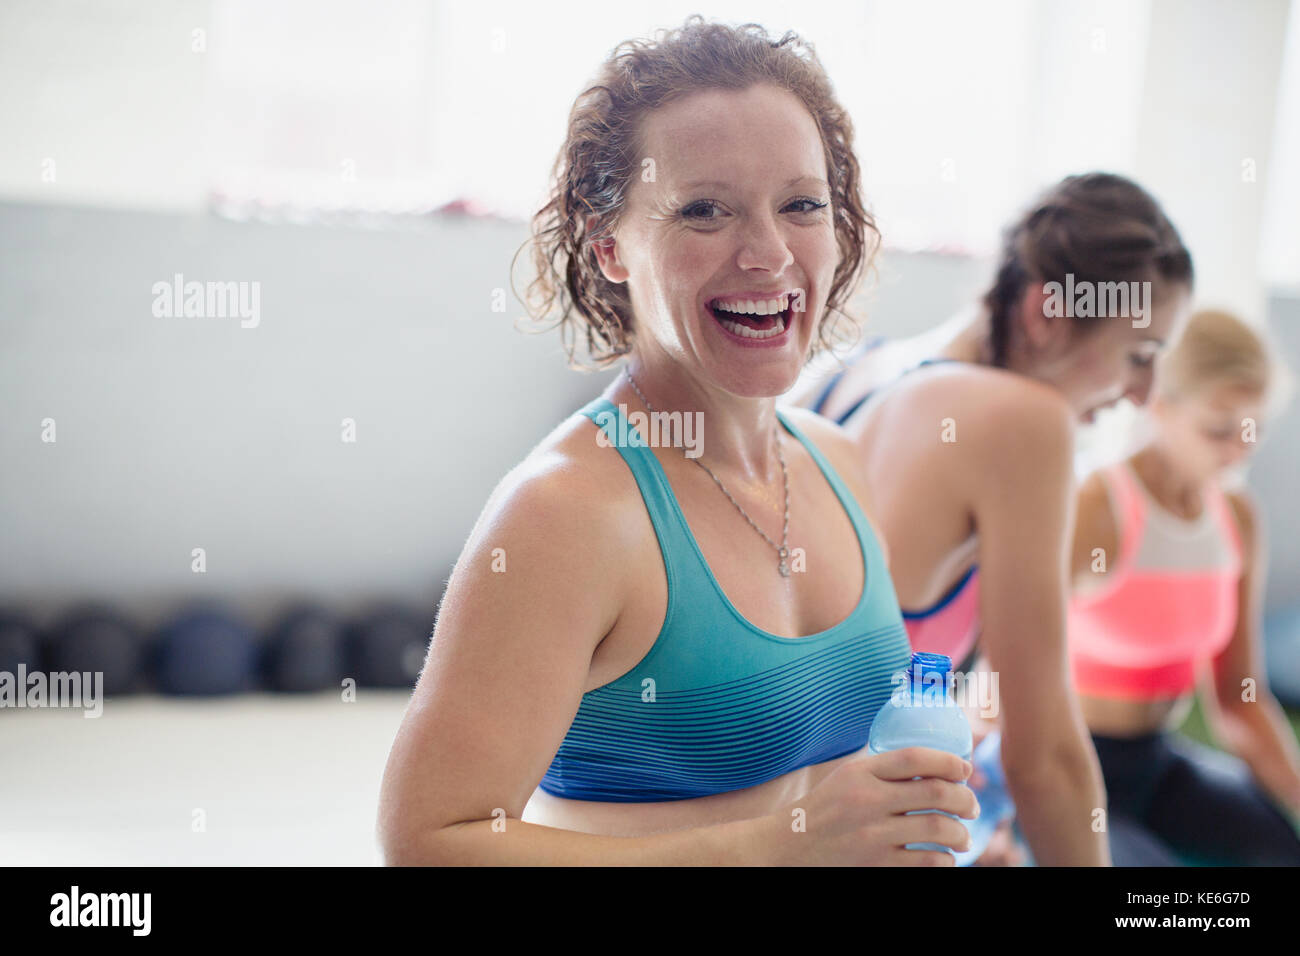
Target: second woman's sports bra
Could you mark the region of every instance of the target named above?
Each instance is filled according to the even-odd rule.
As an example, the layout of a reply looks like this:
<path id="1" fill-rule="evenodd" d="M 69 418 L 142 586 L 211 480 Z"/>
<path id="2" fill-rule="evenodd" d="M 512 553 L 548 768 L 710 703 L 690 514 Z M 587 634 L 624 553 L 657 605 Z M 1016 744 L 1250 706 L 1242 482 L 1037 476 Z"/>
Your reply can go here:
<path id="1" fill-rule="evenodd" d="M 980 631 L 978 567 L 972 566 L 943 598 L 927 609 L 912 611 L 904 609 L 902 613 L 913 651 L 946 654 L 959 670 L 966 666 L 978 640 Z M 821 414 L 830 396 L 848 369 L 844 369 L 833 376 L 813 404 L 812 409 Z M 860 397 L 834 420 L 841 426 L 873 396 L 879 392 L 877 388 Z M 914 370 L 931 365 L 954 361 L 950 359 L 926 359 L 901 373 L 894 381 Z M 863 345 L 859 357 L 888 341 L 883 337 L 878 337 Z"/>

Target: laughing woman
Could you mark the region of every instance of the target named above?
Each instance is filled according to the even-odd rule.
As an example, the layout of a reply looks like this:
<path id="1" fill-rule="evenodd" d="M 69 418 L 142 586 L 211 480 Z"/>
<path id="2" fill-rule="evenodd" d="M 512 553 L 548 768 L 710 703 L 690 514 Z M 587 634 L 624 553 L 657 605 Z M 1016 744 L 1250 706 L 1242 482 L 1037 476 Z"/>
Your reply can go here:
<path id="1" fill-rule="evenodd" d="M 734 29 L 692 17 L 676 32 L 619 46 L 571 112 L 550 201 L 535 217 L 538 301 L 558 308 L 567 342 L 582 338 L 595 360 L 624 361 L 623 372 L 603 394 L 550 433 L 492 493 L 452 574 L 424 669 L 389 758 L 382 789 L 378 831 L 388 863 L 659 864 L 788 863 L 953 865 L 951 853 L 903 849 L 922 840 L 962 849 L 969 839 L 961 822 L 942 814 L 904 815 L 928 807 L 974 818 L 968 763 L 951 754 L 919 747 L 866 755 L 869 726 L 911 654 L 855 450 L 837 428 L 809 412 L 776 410 L 852 289 L 878 238 L 863 205 L 850 123 L 811 49 L 792 33 L 775 40 L 753 24 Z M 633 425 L 650 413 L 699 415 L 705 426 L 702 449 L 650 442 Z"/>

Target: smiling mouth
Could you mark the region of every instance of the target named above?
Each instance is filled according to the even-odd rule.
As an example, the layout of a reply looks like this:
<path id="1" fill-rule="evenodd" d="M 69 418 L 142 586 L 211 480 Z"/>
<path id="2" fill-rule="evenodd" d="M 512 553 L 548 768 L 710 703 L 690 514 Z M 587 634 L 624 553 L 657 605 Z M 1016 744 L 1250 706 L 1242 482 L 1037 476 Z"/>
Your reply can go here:
<path id="1" fill-rule="evenodd" d="M 720 325 L 729 332 L 739 337 L 759 340 L 778 337 L 789 328 L 793 320 L 793 296 L 784 296 L 786 307 L 777 312 L 765 314 L 738 312 L 722 308 L 710 301 L 706 307 Z"/>

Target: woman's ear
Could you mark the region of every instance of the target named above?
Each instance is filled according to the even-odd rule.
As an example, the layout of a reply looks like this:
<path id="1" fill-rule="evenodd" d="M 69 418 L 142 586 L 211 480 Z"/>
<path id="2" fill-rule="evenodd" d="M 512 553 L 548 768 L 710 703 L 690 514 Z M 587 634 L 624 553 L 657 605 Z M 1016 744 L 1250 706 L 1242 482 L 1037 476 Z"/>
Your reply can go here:
<path id="1" fill-rule="evenodd" d="M 1059 293 L 1054 297 L 1042 283 L 1031 281 L 1026 286 L 1019 304 L 1020 322 L 1026 343 L 1033 353 L 1050 352 L 1053 341 L 1059 336 L 1064 342 L 1070 334 L 1071 318 L 1063 314 L 1063 310 L 1059 308 Z"/>
<path id="2" fill-rule="evenodd" d="M 591 246 L 599 267 L 607 280 L 616 283 L 627 281 L 628 271 L 622 264 L 615 238 L 610 236 L 604 238 L 593 240 Z M 591 213 L 586 220 L 586 230 L 589 235 L 597 222 L 598 217 Z"/>

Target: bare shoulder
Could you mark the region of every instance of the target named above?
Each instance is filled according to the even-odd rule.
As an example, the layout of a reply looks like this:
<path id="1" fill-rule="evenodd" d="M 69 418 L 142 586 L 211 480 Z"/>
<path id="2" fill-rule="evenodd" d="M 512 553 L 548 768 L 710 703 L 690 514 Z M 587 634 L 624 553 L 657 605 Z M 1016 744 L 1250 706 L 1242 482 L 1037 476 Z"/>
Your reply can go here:
<path id="1" fill-rule="evenodd" d="M 1080 485 L 1076 497 L 1076 508 L 1072 555 L 1072 569 L 1076 590 L 1087 591 L 1101 583 L 1094 571 L 1096 553 L 1099 548 L 1103 555 L 1118 555 L 1120 542 L 1117 519 L 1112 510 L 1110 494 L 1102 471 L 1098 470 L 1088 475 Z M 1113 559 L 1107 566 L 1113 566 Z"/>
<path id="2" fill-rule="evenodd" d="M 590 418 L 575 412 L 544 437 L 518 465 L 505 475 L 491 494 L 479 523 L 505 521 L 519 524 L 562 544 L 577 538 L 598 545 L 620 525 L 619 518 L 629 501 L 628 492 L 636 492 L 635 479 L 616 450 L 598 441 L 599 429 Z"/>
<path id="3" fill-rule="evenodd" d="M 531 661 L 534 668 L 565 668 L 564 681 L 585 680 L 595 648 L 613 628 L 622 614 L 638 568 L 626 556 L 644 551 L 647 519 L 627 508 L 627 495 L 637 495 L 635 481 L 615 448 L 596 445 L 596 428 L 589 418 L 569 417 L 498 482 L 470 533 L 453 570 L 439 612 L 433 645 L 445 667 L 425 669 L 436 676 L 416 687 L 422 701 L 454 673 L 461 682 L 480 674 L 486 658 L 508 655 L 515 661 Z"/>
<path id="4" fill-rule="evenodd" d="M 1008 370 L 965 363 L 951 363 L 909 375 L 886 400 L 909 417 L 927 418 L 936 430 L 947 428 L 947 444 L 955 445 L 959 455 L 975 474 L 985 474 L 1001 482 L 1016 482 L 1016 476 L 1043 470 L 1044 466 L 1069 467 L 1072 462 L 1074 442 L 1074 414 L 1065 398 L 1054 388 Z"/>
<path id="5" fill-rule="evenodd" d="M 780 409 L 787 419 L 792 423 L 817 445 L 818 449 L 829 458 L 833 455 L 846 458 L 853 458 L 855 446 L 853 441 L 845 430 L 828 419 L 804 407 L 780 405 Z"/>
<path id="6" fill-rule="evenodd" d="M 497 484 L 477 519 L 450 579 L 445 602 L 453 605 L 491 595 L 493 600 L 542 603 L 559 600 L 584 605 L 596 618 L 588 622 L 602 637 L 613 624 L 627 591 L 620 569 L 627 568 L 626 553 L 637 550 L 645 535 L 644 507 L 635 512 L 631 505 L 640 501 L 635 479 L 615 448 L 597 444 L 597 426 L 587 417 L 576 414 L 564 420 Z M 485 574 L 487 569 L 511 573 Z"/>
<path id="7" fill-rule="evenodd" d="M 958 406 L 965 417 L 972 422 L 995 428 L 1006 424 L 1035 426 L 1065 433 L 1072 432 L 1073 422 L 1071 408 L 1059 391 L 1030 377 L 1003 369 L 967 363 L 952 363 L 932 368 L 923 374 L 915 374 L 902 384 L 909 387 L 914 396 Z"/>

